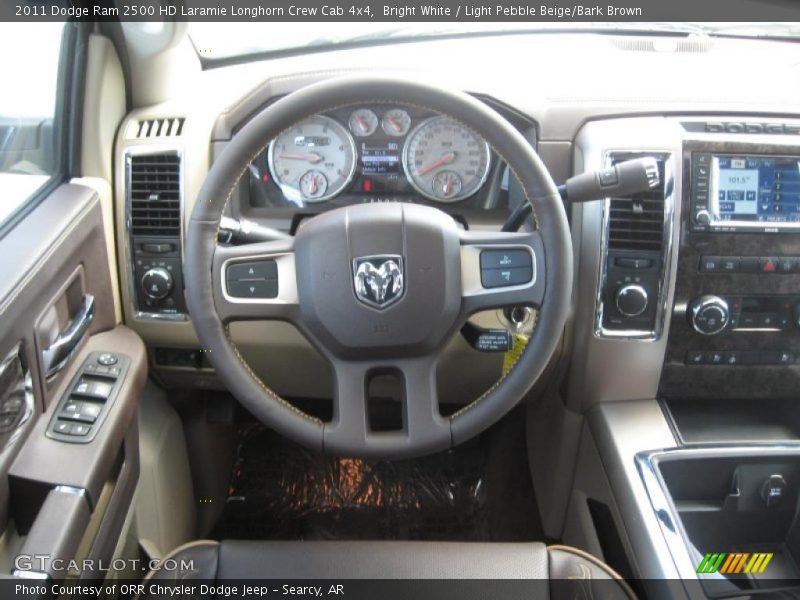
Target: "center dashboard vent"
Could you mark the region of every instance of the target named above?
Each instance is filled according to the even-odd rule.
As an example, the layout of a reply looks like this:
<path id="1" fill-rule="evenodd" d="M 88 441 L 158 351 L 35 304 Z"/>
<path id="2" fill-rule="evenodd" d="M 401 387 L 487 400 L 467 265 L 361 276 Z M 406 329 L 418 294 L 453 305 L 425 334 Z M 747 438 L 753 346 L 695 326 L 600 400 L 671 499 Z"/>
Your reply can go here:
<path id="1" fill-rule="evenodd" d="M 130 205 L 131 233 L 134 235 L 179 237 L 181 232 L 181 212 L 180 208 L 181 188 L 181 157 L 175 153 L 130 156 L 128 190 Z"/>
<path id="2" fill-rule="evenodd" d="M 663 245 L 665 200 L 664 182 L 665 178 L 665 156 L 653 156 L 658 162 L 660 185 L 655 189 L 626 198 L 610 198 L 608 220 L 608 250 L 661 251 Z M 647 156 L 643 154 L 614 154 L 612 164 Z"/>

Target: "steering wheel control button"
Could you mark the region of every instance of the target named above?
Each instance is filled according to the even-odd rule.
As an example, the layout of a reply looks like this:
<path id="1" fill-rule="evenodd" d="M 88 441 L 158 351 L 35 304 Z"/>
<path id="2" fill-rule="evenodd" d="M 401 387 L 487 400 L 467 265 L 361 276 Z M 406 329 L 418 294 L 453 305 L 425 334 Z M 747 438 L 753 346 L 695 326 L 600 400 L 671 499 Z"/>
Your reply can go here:
<path id="1" fill-rule="evenodd" d="M 267 299 L 277 298 L 279 292 L 277 264 L 275 260 L 258 261 L 237 263 L 229 265 L 226 270 L 226 281 L 228 294 L 234 298 Z"/>
<path id="2" fill-rule="evenodd" d="M 99 355 L 97 359 L 97 363 L 106 366 L 111 366 L 117 364 L 118 358 L 114 354 L 108 353 L 104 353 Z"/>
<path id="3" fill-rule="evenodd" d="M 532 264 L 531 254 L 526 250 L 513 249 L 515 250 L 483 250 L 480 255 L 480 259 L 481 269 L 506 269 L 511 268 L 526 267 L 530 268 Z"/>
<path id="4" fill-rule="evenodd" d="M 532 279 L 532 256 L 527 250 L 517 249 L 500 249 L 498 250 L 483 250 L 480 255 L 481 281 L 484 288 L 507 287 L 529 283 Z"/>
<path id="5" fill-rule="evenodd" d="M 483 287 L 488 289 L 493 288 L 521 285 L 531 282 L 532 278 L 532 271 L 531 267 L 517 267 L 519 268 L 497 269 L 481 269 L 481 280 Z"/>
<path id="6" fill-rule="evenodd" d="M 277 263 L 273 260 L 239 263 L 229 265 L 227 271 L 227 279 L 230 281 L 277 279 Z"/>
<path id="7" fill-rule="evenodd" d="M 782 475 L 778 474 L 773 474 L 764 483 L 761 490 L 761 496 L 765 504 L 769 508 L 774 508 L 779 506 L 787 496 L 788 492 L 788 484 Z"/>

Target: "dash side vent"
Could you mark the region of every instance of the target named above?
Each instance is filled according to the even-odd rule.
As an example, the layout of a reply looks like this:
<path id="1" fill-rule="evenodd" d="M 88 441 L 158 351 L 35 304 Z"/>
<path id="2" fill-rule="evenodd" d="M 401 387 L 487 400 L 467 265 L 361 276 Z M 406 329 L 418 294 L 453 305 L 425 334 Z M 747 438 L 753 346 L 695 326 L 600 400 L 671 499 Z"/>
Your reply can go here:
<path id="1" fill-rule="evenodd" d="M 132 125 L 132 134 L 130 137 L 134 139 L 146 139 L 161 138 L 178 137 L 182 135 L 185 122 L 185 117 L 164 117 L 166 118 L 142 119 Z"/>
<path id="2" fill-rule="evenodd" d="M 130 157 L 129 188 L 131 231 L 132 235 L 163 236 L 179 237 L 181 232 L 180 187 L 181 157 L 177 154 L 154 154 L 152 155 L 139 155 Z"/>

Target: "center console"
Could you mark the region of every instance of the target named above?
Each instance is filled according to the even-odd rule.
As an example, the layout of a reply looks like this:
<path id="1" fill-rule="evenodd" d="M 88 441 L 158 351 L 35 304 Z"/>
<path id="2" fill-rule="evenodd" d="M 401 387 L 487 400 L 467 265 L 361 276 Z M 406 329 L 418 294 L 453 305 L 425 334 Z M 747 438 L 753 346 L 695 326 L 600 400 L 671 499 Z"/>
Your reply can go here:
<path id="1" fill-rule="evenodd" d="M 800 381 L 800 140 L 797 120 L 676 117 L 612 119 L 586 124 L 576 140 L 576 165 L 579 170 L 596 170 L 619 156 L 651 155 L 663 164 L 665 186 L 657 196 L 588 203 L 572 210 L 578 261 L 574 356 L 564 392 L 567 407 L 588 417 L 582 436 L 565 539 L 593 548 L 621 570 L 638 576 L 642 595 L 655 598 L 729 598 L 775 594 L 798 585 L 800 574 L 800 416 L 796 399 Z M 634 315 L 644 302 L 624 290 L 638 285 L 647 297 L 648 312 Z"/>
<path id="2" fill-rule="evenodd" d="M 659 389 L 661 398 L 727 398 L 774 399 L 794 394 L 800 379 L 798 356 L 800 349 L 800 166 L 800 144 L 790 137 L 781 136 L 772 143 L 726 140 L 685 140 L 682 147 L 684 217 L 677 266 L 673 316 Z"/>

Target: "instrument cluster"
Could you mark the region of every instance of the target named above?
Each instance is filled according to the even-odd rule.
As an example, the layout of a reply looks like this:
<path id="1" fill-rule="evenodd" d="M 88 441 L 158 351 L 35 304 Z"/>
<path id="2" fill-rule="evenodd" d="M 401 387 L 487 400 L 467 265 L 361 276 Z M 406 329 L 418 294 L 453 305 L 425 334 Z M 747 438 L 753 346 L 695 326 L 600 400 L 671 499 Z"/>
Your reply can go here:
<path id="1" fill-rule="evenodd" d="M 441 204 L 458 203 L 478 196 L 489 176 L 493 157 L 488 144 L 481 136 L 447 116 L 398 105 L 394 106 L 357 106 L 309 117 L 293 126 L 271 141 L 250 166 L 250 203 L 255 206 L 278 207 L 336 206 L 356 202 L 385 201 L 420 201 Z"/>

